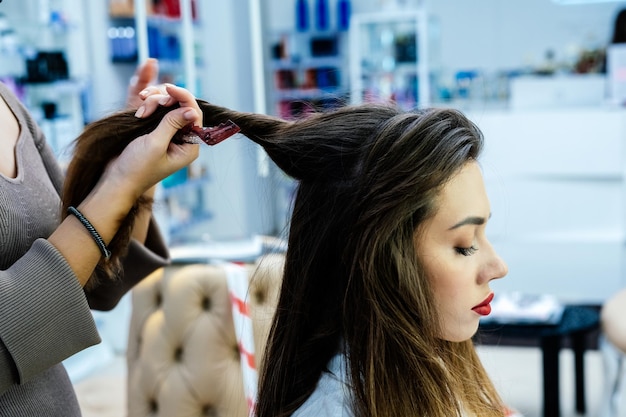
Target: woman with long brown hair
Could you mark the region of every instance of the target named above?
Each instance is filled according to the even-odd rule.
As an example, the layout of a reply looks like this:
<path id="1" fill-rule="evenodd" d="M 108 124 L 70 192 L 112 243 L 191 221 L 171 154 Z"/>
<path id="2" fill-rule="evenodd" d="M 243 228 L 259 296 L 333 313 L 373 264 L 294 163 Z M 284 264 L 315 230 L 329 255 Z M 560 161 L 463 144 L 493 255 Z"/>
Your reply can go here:
<path id="1" fill-rule="evenodd" d="M 299 182 L 291 219 L 281 293 L 263 361 L 256 412 L 257 417 L 306 416 L 446 416 L 504 416 L 506 409 L 478 358 L 471 339 L 477 330 L 480 316 L 489 314 L 491 298 L 490 281 L 504 276 L 508 270 L 487 239 L 485 228 L 491 212 L 478 161 L 483 141 L 480 130 L 460 112 L 449 109 L 433 109 L 405 112 L 391 106 L 375 105 L 349 106 L 290 122 L 265 115 L 237 112 L 199 100 L 206 127 L 232 120 L 246 137 L 261 145 L 280 169 Z M 155 116 L 139 121 L 129 113 L 115 115 L 100 122 L 111 127 L 107 140 L 117 137 L 129 139 L 152 129 L 169 109 L 156 109 Z M 85 140 L 99 141 L 95 132 L 103 132 L 97 124 L 85 133 Z"/>
<path id="2" fill-rule="evenodd" d="M 433 109 L 405 113 L 390 107 L 365 105 L 312 116 L 302 121 L 248 129 L 243 119 L 228 113 L 224 115 L 242 127 L 242 131 L 265 148 L 279 167 L 299 181 L 291 220 L 282 289 L 266 352 L 260 380 L 257 417 L 296 416 L 503 416 L 505 409 L 479 360 L 471 341 L 481 315 L 488 314 L 492 294 L 488 282 L 505 275 L 508 269 L 490 245 L 484 231 L 491 212 L 477 161 L 483 143 L 479 130 L 457 110 Z"/>

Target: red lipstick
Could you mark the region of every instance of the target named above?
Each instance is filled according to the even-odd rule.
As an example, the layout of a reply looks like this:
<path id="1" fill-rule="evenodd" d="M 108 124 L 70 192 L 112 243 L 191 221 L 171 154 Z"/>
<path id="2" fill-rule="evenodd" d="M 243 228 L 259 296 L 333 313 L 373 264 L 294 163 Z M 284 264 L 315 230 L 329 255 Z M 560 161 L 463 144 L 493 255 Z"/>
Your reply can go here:
<path id="1" fill-rule="evenodd" d="M 490 304 L 494 297 L 494 293 L 490 293 L 484 301 L 477 305 L 472 308 L 473 311 L 482 316 L 486 316 L 490 314 L 491 312 L 491 306 Z"/>

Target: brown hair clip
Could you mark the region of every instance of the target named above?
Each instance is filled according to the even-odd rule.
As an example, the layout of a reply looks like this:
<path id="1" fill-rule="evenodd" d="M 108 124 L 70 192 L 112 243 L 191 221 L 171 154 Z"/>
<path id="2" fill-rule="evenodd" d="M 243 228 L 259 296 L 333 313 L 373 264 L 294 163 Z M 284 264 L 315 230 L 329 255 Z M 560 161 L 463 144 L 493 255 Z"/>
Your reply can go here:
<path id="1" fill-rule="evenodd" d="M 179 144 L 187 143 L 194 144 L 205 143 L 211 146 L 219 143 L 237 133 L 242 129 L 230 120 L 229 120 L 214 127 L 201 127 L 190 124 L 184 127 L 177 132 L 172 139 L 172 142 Z"/>

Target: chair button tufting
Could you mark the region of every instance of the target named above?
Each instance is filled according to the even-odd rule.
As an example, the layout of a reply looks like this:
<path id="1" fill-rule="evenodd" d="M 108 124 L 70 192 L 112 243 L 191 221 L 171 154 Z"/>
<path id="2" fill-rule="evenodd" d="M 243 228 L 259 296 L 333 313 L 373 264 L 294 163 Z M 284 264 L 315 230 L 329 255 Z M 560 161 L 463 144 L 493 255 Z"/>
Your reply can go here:
<path id="1" fill-rule="evenodd" d="M 238 361 L 240 361 L 241 357 L 241 353 L 238 345 L 235 345 L 233 350 L 235 359 Z"/>
<path id="2" fill-rule="evenodd" d="M 149 401 L 149 408 L 151 413 L 157 413 L 158 409 L 158 405 L 156 401 L 156 400 L 153 399 Z"/>
<path id="3" fill-rule="evenodd" d="M 202 300 L 202 309 L 205 311 L 209 311 L 211 308 L 211 299 L 208 297 L 204 297 Z"/>
<path id="4" fill-rule="evenodd" d="M 214 407 L 210 405 L 205 405 L 202 409 L 202 416 L 207 417 L 218 417 L 218 413 L 215 407 Z"/>
<path id="5" fill-rule="evenodd" d="M 174 358 L 176 362 L 181 362 L 183 357 L 183 351 L 182 347 L 178 347 L 175 351 L 174 354 Z"/>
<path id="6" fill-rule="evenodd" d="M 256 302 L 258 305 L 262 305 L 265 302 L 266 298 L 266 292 L 260 289 L 255 292 L 255 298 Z"/>
<path id="7" fill-rule="evenodd" d="M 155 304 L 157 307 L 161 305 L 162 301 L 162 294 L 159 292 L 157 292 L 155 296 Z"/>

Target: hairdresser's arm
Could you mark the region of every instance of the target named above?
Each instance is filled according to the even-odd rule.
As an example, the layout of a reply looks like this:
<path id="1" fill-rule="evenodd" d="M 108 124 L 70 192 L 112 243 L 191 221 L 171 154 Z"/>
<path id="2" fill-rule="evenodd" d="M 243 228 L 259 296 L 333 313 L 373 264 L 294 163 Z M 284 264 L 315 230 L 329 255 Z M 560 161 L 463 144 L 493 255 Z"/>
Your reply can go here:
<path id="1" fill-rule="evenodd" d="M 180 103 L 181 107 L 168 113 L 155 131 L 131 142 L 119 157 L 108 166 L 99 182 L 78 208 L 97 230 L 106 243 L 111 241 L 125 217 L 139 196 L 164 178 L 192 162 L 198 155 L 198 145 L 178 145 L 170 142 L 171 138 L 179 129 L 191 122 L 201 124 L 201 113 L 192 95 L 183 89 L 168 85 L 168 94 Z M 47 240 L 54 245 L 67 261 L 82 286 L 87 282 L 100 258 L 101 254 L 91 235 L 75 216 L 68 216 Z"/>
<path id="2" fill-rule="evenodd" d="M 71 215 L 46 239 L 37 239 L 24 255 L 6 269 L 0 271 L 0 395 L 17 383 L 25 383 L 36 375 L 79 351 L 99 342 L 98 332 L 82 289 L 101 256 L 91 236 L 82 225 Z M 168 93 L 179 98 L 183 107 L 170 113 L 154 132 L 136 140 L 108 167 L 100 182 L 79 208 L 108 242 L 116 231 L 120 221 L 136 198 L 161 179 L 191 162 L 198 154 L 197 145 L 170 145 L 170 138 L 179 128 L 191 121 L 199 124 L 199 111 L 192 96 L 182 90 Z M 61 189 L 62 173 L 40 131 L 24 107 L 22 116 L 27 120 L 26 127 L 33 137 L 50 179 L 57 190 Z M 0 244 L 12 244 L 1 237 Z M 185 110 L 193 112 L 184 117 Z"/>
<path id="3" fill-rule="evenodd" d="M 92 309 L 107 311 L 115 307 L 121 298 L 140 281 L 155 270 L 169 264 L 169 251 L 157 224 L 149 210 L 142 210 L 136 217 L 127 253 L 122 259 L 123 275 L 118 279 L 101 279 L 96 287 L 90 287 L 85 291 L 89 305 Z M 158 60 L 150 58 L 140 65 L 128 85 L 126 107 L 135 109 L 142 104 L 145 97 L 139 94 L 151 86 L 158 76 Z M 156 187 L 155 185 L 143 193 L 144 197 L 153 198 Z M 159 88 L 164 89 L 164 84 Z"/>

